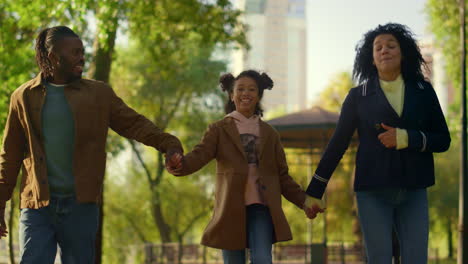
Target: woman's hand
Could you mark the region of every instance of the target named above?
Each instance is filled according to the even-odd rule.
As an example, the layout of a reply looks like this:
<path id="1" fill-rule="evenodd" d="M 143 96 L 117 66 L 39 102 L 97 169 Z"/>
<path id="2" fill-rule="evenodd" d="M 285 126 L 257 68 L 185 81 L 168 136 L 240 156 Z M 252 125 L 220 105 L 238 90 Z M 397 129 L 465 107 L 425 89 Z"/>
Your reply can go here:
<path id="1" fill-rule="evenodd" d="M 378 135 L 378 138 L 383 145 L 387 148 L 392 149 L 390 148 L 395 148 L 397 145 L 397 133 L 395 128 L 393 127 L 388 126 L 383 123 L 381 123 L 381 127 L 386 130 L 386 131 Z"/>
<path id="2" fill-rule="evenodd" d="M 314 219 L 317 215 L 319 213 L 323 213 L 326 209 L 323 204 L 323 201 L 321 200 L 307 195 L 306 198 L 304 205 L 303 204 L 303 209 L 306 215 L 309 219 Z"/>

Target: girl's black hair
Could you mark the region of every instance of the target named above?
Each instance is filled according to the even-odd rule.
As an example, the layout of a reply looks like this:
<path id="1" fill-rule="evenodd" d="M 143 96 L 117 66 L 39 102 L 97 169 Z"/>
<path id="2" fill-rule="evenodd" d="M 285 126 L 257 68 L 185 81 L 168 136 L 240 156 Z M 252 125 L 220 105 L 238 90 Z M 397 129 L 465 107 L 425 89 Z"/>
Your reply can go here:
<path id="1" fill-rule="evenodd" d="M 42 30 L 39 34 L 36 40 L 35 51 L 36 49 L 36 61 L 42 73 L 43 78 L 47 79 L 52 78 L 53 67 L 48 57 L 49 52 L 53 50 L 59 41 L 66 37 L 75 37 L 79 38 L 79 36 L 69 28 L 65 26 L 57 26 L 55 27 L 47 28 Z"/>
<path id="2" fill-rule="evenodd" d="M 223 91 L 228 93 L 228 98 L 225 104 L 225 111 L 227 115 L 236 109 L 234 102 L 230 99 L 233 92 L 235 81 L 243 77 L 247 77 L 251 78 L 256 82 L 258 90 L 259 101 L 256 106 L 254 114 L 261 116 L 263 116 L 263 110 L 260 102 L 262 98 L 265 89 L 271 90 L 274 84 L 272 79 L 265 73 L 261 73 L 257 71 L 253 70 L 247 70 L 242 72 L 236 77 L 229 73 L 222 75 L 219 80 L 220 87 Z"/>
<path id="3" fill-rule="evenodd" d="M 402 57 L 401 66 L 401 73 L 404 80 L 413 80 L 415 81 L 424 80 L 424 76 L 422 72 L 422 67 L 427 67 L 426 63 L 422 56 L 419 48 L 412 32 L 407 26 L 396 23 L 388 23 L 384 25 L 380 25 L 364 34 L 363 38 L 358 43 L 356 47 L 356 57 L 354 62 L 353 77 L 359 83 L 363 84 L 378 74 L 377 70 L 373 62 L 373 43 L 376 37 L 383 34 L 390 34 L 394 36 L 399 43 Z"/>

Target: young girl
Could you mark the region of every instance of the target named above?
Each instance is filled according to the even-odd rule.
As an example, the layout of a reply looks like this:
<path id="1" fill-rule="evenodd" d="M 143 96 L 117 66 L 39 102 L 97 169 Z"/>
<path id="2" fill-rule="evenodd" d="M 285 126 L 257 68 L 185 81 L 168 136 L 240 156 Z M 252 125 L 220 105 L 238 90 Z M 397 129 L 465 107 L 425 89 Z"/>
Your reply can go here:
<path id="1" fill-rule="evenodd" d="M 206 228 L 202 240 L 203 245 L 222 249 L 224 264 L 245 264 L 245 248 L 250 248 L 251 263 L 267 264 L 272 262 L 271 248 L 274 242 L 292 240 L 292 235 L 281 205 L 281 195 L 302 209 L 306 196 L 304 191 L 289 175 L 284 151 L 278 133 L 269 125 L 260 119 L 263 112 L 260 102 L 265 89 L 272 89 L 274 83 L 267 74 L 248 69 L 235 77 L 231 74 L 226 74 L 220 77 L 220 87 L 230 95 L 225 105 L 226 117 L 210 125 L 201 142 L 189 153 L 179 159 L 182 165 L 177 168 L 168 167 L 169 172 L 177 176 L 187 175 L 197 171 L 214 158 L 217 162 L 217 172 L 214 213 L 212 219 Z"/>

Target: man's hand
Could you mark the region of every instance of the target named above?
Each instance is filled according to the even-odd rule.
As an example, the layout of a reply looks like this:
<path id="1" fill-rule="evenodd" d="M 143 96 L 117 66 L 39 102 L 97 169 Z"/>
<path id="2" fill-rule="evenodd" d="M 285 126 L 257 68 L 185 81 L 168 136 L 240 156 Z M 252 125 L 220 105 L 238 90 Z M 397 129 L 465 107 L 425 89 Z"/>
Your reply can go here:
<path id="1" fill-rule="evenodd" d="M 387 148 L 395 148 L 397 145 L 397 133 L 395 128 L 393 127 L 388 126 L 383 123 L 381 123 L 381 127 L 386 130 L 386 131 L 378 135 L 378 138 L 383 145 Z"/>
<path id="2" fill-rule="evenodd" d="M 4 208 L 0 208 L 0 240 L 2 237 L 6 237 L 8 233 L 7 228 L 5 221 L 5 208 L 3 207 Z"/>
<path id="3" fill-rule="evenodd" d="M 307 195 L 306 198 L 305 202 L 303 206 L 303 209 L 306 215 L 309 219 L 314 219 L 319 213 L 323 213 L 326 209 L 324 206 L 323 201 L 321 200 Z"/>
<path id="4" fill-rule="evenodd" d="M 167 167 L 174 168 L 181 167 L 181 163 L 183 155 L 179 149 L 169 149 L 166 153 L 165 159 L 166 169 Z"/>

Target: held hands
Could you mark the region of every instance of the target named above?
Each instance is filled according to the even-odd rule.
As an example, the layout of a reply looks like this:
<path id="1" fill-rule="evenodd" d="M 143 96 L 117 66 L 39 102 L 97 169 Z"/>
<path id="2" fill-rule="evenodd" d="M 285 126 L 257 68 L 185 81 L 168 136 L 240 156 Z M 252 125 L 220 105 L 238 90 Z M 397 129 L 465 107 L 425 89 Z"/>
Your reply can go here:
<path id="1" fill-rule="evenodd" d="M 395 148 L 397 145 L 397 133 L 395 128 L 393 127 L 388 126 L 383 123 L 381 123 L 381 127 L 386 130 L 386 131 L 378 135 L 378 138 L 383 145 L 387 148 Z"/>
<path id="2" fill-rule="evenodd" d="M 182 168 L 182 164 L 183 156 L 179 151 L 173 151 L 169 150 L 166 154 L 166 160 L 165 162 L 166 170 L 170 173 L 174 175 L 178 174 L 180 172 Z"/>
<path id="3" fill-rule="evenodd" d="M 319 213 L 323 213 L 326 209 L 324 206 L 323 201 L 321 200 L 307 195 L 306 198 L 305 202 L 303 206 L 303 209 L 306 215 L 309 219 L 314 219 Z"/>

